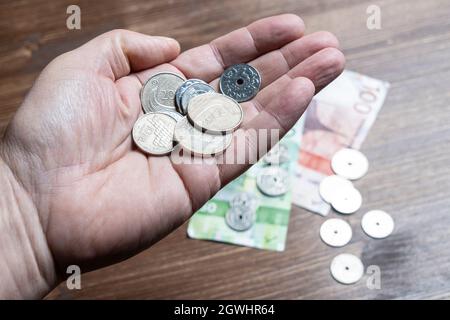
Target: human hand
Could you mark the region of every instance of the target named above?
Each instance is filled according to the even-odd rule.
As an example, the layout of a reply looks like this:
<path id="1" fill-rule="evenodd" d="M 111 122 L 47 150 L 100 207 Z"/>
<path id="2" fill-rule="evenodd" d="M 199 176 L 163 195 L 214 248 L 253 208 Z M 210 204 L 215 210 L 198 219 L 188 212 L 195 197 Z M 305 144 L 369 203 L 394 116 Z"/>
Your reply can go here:
<path id="1" fill-rule="evenodd" d="M 19 195 L 10 198 L 26 203 L 27 207 L 17 204 L 19 215 L 11 219 L 23 233 L 27 249 L 15 254 L 25 254 L 24 261 L 31 261 L 33 268 L 26 270 L 26 274 L 38 283 L 36 291 L 25 290 L 17 283 L 18 290 L 9 293 L 30 297 L 44 294 L 56 284 L 58 274 L 63 275 L 67 265 L 77 264 L 85 271 L 122 260 L 153 244 L 185 221 L 224 185 L 244 171 L 248 165 L 216 164 L 174 164 L 168 156 L 149 156 L 136 149 L 130 135 L 134 123 L 142 112 L 139 94 L 142 85 L 151 75 L 161 71 L 169 71 L 182 74 L 187 78 L 200 78 L 217 87 L 218 79 L 226 66 L 246 61 L 257 68 L 262 78 L 262 89 L 252 101 L 242 103 L 245 118 L 240 130 L 234 134 L 245 134 L 248 129 L 279 129 L 283 134 L 292 127 L 306 108 L 313 95 L 343 71 L 344 59 L 335 37 L 325 31 L 303 36 L 304 26 L 300 18 L 293 15 L 281 15 L 260 20 L 206 44 L 179 54 L 179 45 L 174 39 L 153 37 L 122 30 L 109 32 L 98 37 L 79 48 L 55 59 L 43 71 L 10 124 L 0 147 L 0 166 L 2 158 L 9 173 L 4 175 Z M 15 247 L 16 238 L 11 238 L 5 260 L 8 268 L 21 270 L 16 260 L 10 258 L 8 252 L 24 246 Z M 234 152 L 232 146 L 225 152 Z"/>

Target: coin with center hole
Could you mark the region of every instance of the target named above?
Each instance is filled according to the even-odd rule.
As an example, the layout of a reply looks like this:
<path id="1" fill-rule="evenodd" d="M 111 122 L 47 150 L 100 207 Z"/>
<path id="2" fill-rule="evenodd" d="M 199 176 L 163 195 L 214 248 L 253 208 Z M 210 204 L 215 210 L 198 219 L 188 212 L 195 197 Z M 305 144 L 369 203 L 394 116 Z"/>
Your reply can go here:
<path id="1" fill-rule="evenodd" d="M 359 258 L 352 254 L 340 254 L 333 259 L 331 263 L 330 269 L 332 277 L 337 281 L 342 284 L 352 284 L 358 282 L 362 277 L 364 273 L 364 266 Z"/>
<path id="2" fill-rule="evenodd" d="M 261 85 L 261 78 L 259 72 L 253 67 L 247 64 L 238 64 L 230 67 L 226 69 L 223 73 L 220 78 L 219 84 L 221 92 L 239 102 L 247 101 L 253 98 L 258 92 Z"/>
<path id="3" fill-rule="evenodd" d="M 183 110 L 181 108 L 181 98 L 186 89 L 191 85 L 195 83 L 202 83 L 206 84 L 207 83 L 200 79 L 188 79 L 179 87 L 175 93 L 175 99 L 178 112 L 183 113 L 181 114 L 186 114 L 187 110 L 184 113 Z"/>
<path id="4" fill-rule="evenodd" d="M 163 155 L 171 152 L 174 147 L 173 137 L 176 123 L 176 120 L 168 115 L 161 113 L 147 113 L 140 117 L 135 124 L 132 131 L 132 137 L 138 147 L 145 152 L 155 155 Z"/>
<path id="5" fill-rule="evenodd" d="M 331 206 L 338 212 L 344 214 L 351 214 L 359 210 L 362 204 L 362 197 L 360 193 L 357 189 L 353 188 L 344 188 L 337 191 L 336 193 L 332 198 Z"/>
<path id="6" fill-rule="evenodd" d="M 193 127 L 185 116 L 176 124 L 175 129 L 174 138 L 180 144 L 183 149 L 199 155 L 214 155 L 223 152 L 230 144 L 232 140 L 232 134 L 218 135 L 205 133 Z"/>
<path id="7" fill-rule="evenodd" d="M 344 246 L 351 240 L 352 236 L 352 230 L 350 225 L 345 221 L 341 219 L 332 218 L 327 220 L 321 225 L 320 230 L 320 236 L 323 242 L 333 247 L 340 247 Z"/>
<path id="8" fill-rule="evenodd" d="M 284 194 L 288 191 L 290 183 L 288 174 L 286 170 L 279 167 L 270 166 L 263 169 L 257 174 L 256 180 L 257 186 L 261 192 L 268 196 L 280 196 Z"/>
<path id="9" fill-rule="evenodd" d="M 185 79 L 176 74 L 168 72 L 161 72 L 150 77 L 143 86 L 141 90 L 141 103 L 146 114 L 149 112 L 170 111 L 176 111 L 175 104 L 175 93 L 178 87 L 182 85 Z"/>
<path id="10" fill-rule="evenodd" d="M 240 209 L 235 207 L 231 207 L 227 212 L 225 216 L 225 220 L 227 225 L 232 229 L 236 231 L 241 231 L 239 232 L 245 231 L 252 227 L 255 221 L 255 211 L 244 209 Z"/>
<path id="11" fill-rule="evenodd" d="M 369 165 L 368 161 L 365 155 L 359 151 L 354 149 L 344 148 L 339 151 L 332 157 L 331 166 L 333 171 L 338 175 L 351 180 L 355 180 L 361 178 L 367 173 Z"/>
<path id="12" fill-rule="evenodd" d="M 388 237 L 392 233 L 394 229 L 394 221 L 392 217 L 387 213 L 381 210 L 373 210 L 366 213 L 363 217 L 361 221 L 361 225 L 364 232 L 369 236 L 376 239 L 380 239 Z"/>
<path id="13" fill-rule="evenodd" d="M 270 150 L 268 152 L 263 158 L 265 162 L 272 165 L 276 165 L 284 163 L 288 161 L 289 161 L 289 151 L 286 145 L 282 144 L 283 143 L 279 143 L 276 145 Z"/>
<path id="14" fill-rule="evenodd" d="M 181 105 L 180 109 L 182 114 L 187 114 L 188 110 L 188 106 L 191 99 L 199 95 L 206 93 L 215 92 L 215 91 L 212 87 L 205 83 L 203 83 L 197 82 L 192 84 L 186 88 L 181 96 Z"/>
<path id="15" fill-rule="evenodd" d="M 228 97 L 217 93 L 206 93 L 193 97 L 190 101 L 188 107 L 188 116 L 194 126 L 210 133 L 217 134 L 229 133 L 238 128 L 243 119 L 243 111 L 239 103 Z M 189 87 L 185 93 L 186 96 Z"/>
<path id="16" fill-rule="evenodd" d="M 319 193 L 323 200 L 331 204 L 334 196 L 338 193 L 338 191 L 344 188 L 353 188 L 353 183 L 346 179 L 336 175 L 332 175 L 324 178 L 321 182 L 319 186 Z"/>

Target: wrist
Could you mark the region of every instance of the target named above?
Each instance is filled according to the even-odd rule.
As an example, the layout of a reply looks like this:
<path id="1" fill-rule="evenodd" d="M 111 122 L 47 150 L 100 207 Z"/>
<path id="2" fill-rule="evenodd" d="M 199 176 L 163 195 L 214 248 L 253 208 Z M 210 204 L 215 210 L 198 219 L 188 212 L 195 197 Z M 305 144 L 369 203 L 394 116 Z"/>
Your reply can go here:
<path id="1" fill-rule="evenodd" d="M 0 141 L 0 164 L 0 281 L 0 299 L 28 299 L 41 298 L 51 290 L 56 284 L 57 278 L 52 256 L 47 244 L 45 233 L 42 226 L 36 206 L 30 194 L 7 163 L 3 160 L 2 155 L 5 151 Z M 23 161 L 21 158 L 16 161 Z"/>

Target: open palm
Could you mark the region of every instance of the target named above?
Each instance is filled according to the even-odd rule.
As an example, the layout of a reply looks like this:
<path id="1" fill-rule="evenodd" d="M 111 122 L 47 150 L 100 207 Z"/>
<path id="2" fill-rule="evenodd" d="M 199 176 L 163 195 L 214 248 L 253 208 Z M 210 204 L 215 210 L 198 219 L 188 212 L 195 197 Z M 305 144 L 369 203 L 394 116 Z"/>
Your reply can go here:
<path id="1" fill-rule="evenodd" d="M 248 128 L 279 128 L 283 134 L 296 122 L 315 93 L 335 78 L 343 69 L 344 60 L 334 36 L 325 31 L 303 36 L 304 26 L 300 18 L 293 15 L 283 15 L 263 19 L 203 45 L 179 54 L 179 44 L 174 40 L 161 37 L 152 37 L 128 31 L 118 30 L 99 36 L 78 49 L 58 57 L 43 71 L 11 123 L 4 138 L 8 163 L 32 196 L 56 269 L 61 270 L 69 264 L 80 264 L 83 270 L 94 268 L 123 259 L 151 245 L 181 224 L 224 185 L 244 171 L 247 165 L 185 164 L 174 164 L 168 156 L 158 157 L 145 155 L 134 147 L 130 134 L 134 123 L 142 112 L 139 95 L 143 82 L 156 72 L 169 71 L 182 74 L 187 78 L 200 78 L 217 87 L 218 79 L 226 66 L 247 61 L 259 70 L 262 78 L 262 89 L 253 100 L 242 104 L 246 116 L 238 134 L 244 134 Z M 225 152 L 233 152 L 234 145 Z"/>

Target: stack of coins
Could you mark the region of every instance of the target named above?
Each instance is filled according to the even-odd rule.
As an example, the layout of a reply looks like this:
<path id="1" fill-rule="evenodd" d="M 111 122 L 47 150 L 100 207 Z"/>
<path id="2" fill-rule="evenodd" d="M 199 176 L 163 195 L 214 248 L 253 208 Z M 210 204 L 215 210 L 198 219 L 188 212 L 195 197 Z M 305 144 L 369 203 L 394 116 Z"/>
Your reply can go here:
<path id="1" fill-rule="evenodd" d="M 220 79 L 220 86 L 222 93 L 217 93 L 212 87 L 202 80 L 198 79 L 185 79 L 179 75 L 168 72 L 157 73 L 148 79 L 141 91 L 141 103 L 145 114 L 138 119 L 134 125 L 132 135 L 136 144 L 142 151 L 154 155 L 164 155 L 170 153 L 178 142 L 183 149 L 195 154 L 204 155 L 213 155 L 223 152 L 231 143 L 233 131 L 237 129 L 242 122 L 244 114 L 240 102 L 246 101 L 254 97 L 259 90 L 261 79 L 257 70 L 248 64 L 239 64 L 230 67 L 224 71 Z"/>

